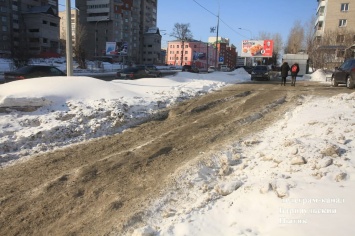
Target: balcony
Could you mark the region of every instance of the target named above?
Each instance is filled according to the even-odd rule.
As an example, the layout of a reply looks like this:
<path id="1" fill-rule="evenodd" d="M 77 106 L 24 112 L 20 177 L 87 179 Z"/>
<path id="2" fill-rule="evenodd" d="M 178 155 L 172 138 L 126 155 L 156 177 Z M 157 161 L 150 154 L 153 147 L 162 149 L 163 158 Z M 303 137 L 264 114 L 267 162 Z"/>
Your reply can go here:
<path id="1" fill-rule="evenodd" d="M 93 13 L 108 13 L 110 12 L 110 8 L 98 8 L 94 9 L 87 9 L 87 12 L 88 14 Z"/>
<path id="2" fill-rule="evenodd" d="M 326 5 L 326 1 L 321 0 L 317 1 L 319 2 L 317 10 L 318 13 L 319 9 L 319 8 L 327 6 Z"/>
<path id="3" fill-rule="evenodd" d="M 324 21 L 324 15 L 318 15 L 317 20 L 317 22 Z"/>
<path id="4" fill-rule="evenodd" d="M 107 16 L 94 16 L 90 17 L 87 17 L 87 22 L 91 22 L 104 21 L 109 21 L 109 17 Z"/>

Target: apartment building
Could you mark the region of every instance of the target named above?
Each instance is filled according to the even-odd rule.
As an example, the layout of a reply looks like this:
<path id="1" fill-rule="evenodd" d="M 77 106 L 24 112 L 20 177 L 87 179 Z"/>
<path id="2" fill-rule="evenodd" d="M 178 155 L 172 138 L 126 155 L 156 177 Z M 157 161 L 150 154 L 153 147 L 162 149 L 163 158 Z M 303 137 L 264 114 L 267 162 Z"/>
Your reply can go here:
<path id="1" fill-rule="evenodd" d="M 142 48 L 143 53 L 142 58 L 142 62 L 145 64 L 163 64 L 164 60 L 161 56 L 161 40 L 162 36 L 160 34 L 159 28 L 155 27 L 149 28 L 145 34 L 144 32 L 143 43 L 143 50 Z"/>
<path id="2" fill-rule="evenodd" d="M 70 13 L 71 20 L 70 18 L 71 25 L 72 43 L 73 47 L 75 45 L 77 34 L 76 36 L 78 23 L 79 17 L 79 10 L 75 9 L 71 9 L 71 15 Z M 59 12 L 60 22 L 60 39 L 61 41 L 65 41 L 66 39 L 66 20 L 67 16 L 66 11 L 61 11 Z M 66 50 L 65 48 L 61 48 L 61 53 L 63 54 Z M 65 45 L 61 45 L 62 47 Z"/>
<path id="3" fill-rule="evenodd" d="M 355 0 L 317 0 L 318 4 L 317 13 L 317 17 L 315 25 L 315 37 L 321 37 L 328 30 L 338 31 L 341 32 L 347 30 L 355 30 Z"/>
<path id="4" fill-rule="evenodd" d="M 123 62 L 143 63 L 144 47 L 144 35 L 151 28 L 156 27 L 157 21 L 157 0 L 76 0 L 76 8 L 79 12 L 79 24 L 82 24 L 86 30 L 86 34 L 85 43 L 88 57 L 93 58 L 106 55 L 106 42 L 114 42 L 120 47 L 124 48 L 124 54 L 119 47 L 117 53 L 111 56 L 118 56 Z M 159 54 L 160 52 L 160 40 L 155 42 L 159 44 Z"/>
<path id="5" fill-rule="evenodd" d="M 43 53 L 50 52 L 57 53 L 59 46 L 59 28 L 58 5 L 58 0 L 14 0 L 10 1 L 0 0 L 0 15 L 1 19 L 0 24 L 1 29 L 0 34 L 0 56 L 5 57 L 20 57 L 37 56 Z"/>
<path id="6" fill-rule="evenodd" d="M 329 67 L 333 67 L 339 65 L 345 58 L 354 57 L 355 45 L 355 0 L 317 0 L 318 4 L 317 11 L 317 16 L 315 26 L 314 40 L 318 44 L 317 51 L 326 54 L 328 59 L 324 63 L 328 64 Z"/>
<path id="7" fill-rule="evenodd" d="M 187 65 L 193 65 L 199 68 L 207 69 L 208 66 L 215 66 L 216 62 L 215 51 L 216 53 L 215 47 L 208 43 L 196 40 L 186 40 L 188 41 L 180 40 L 176 40 L 172 41 L 169 41 L 167 46 L 166 57 L 166 63 L 170 65 L 178 66 Z"/>
<path id="8" fill-rule="evenodd" d="M 218 68 L 222 65 L 226 65 L 230 68 L 235 68 L 236 64 L 237 56 L 236 47 L 232 45 L 230 46 L 227 40 L 220 40 L 217 44 L 217 48 L 215 47 L 216 43 L 212 38 L 209 42 L 204 42 L 196 40 L 191 40 L 185 41 L 179 40 L 169 41 L 166 54 L 166 63 L 170 65 L 193 65 L 201 69 L 206 69 L 210 66 L 215 66 Z"/>

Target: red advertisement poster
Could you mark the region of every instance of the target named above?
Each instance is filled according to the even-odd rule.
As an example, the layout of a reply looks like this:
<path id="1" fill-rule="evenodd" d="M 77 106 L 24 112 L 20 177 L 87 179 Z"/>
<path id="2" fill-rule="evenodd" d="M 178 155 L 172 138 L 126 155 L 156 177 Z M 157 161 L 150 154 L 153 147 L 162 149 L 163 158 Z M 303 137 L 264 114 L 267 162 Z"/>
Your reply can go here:
<path id="1" fill-rule="evenodd" d="M 273 40 L 243 40 L 241 49 L 242 48 L 240 56 L 243 57 L 272 57 L 273 47 Z"/>

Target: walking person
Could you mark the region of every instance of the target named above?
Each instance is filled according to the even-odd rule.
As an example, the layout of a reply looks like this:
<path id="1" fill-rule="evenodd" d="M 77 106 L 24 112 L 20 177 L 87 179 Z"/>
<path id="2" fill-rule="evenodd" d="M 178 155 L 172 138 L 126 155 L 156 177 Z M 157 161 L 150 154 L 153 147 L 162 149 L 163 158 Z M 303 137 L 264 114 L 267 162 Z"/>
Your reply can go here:
<path id="1" fill-rule="evenodd" d="M 291 67 L 291 75 L 292 79 L 291 82 L 291 86 L 295 86 L 296 78 L 299 71 L 299 67 L 298 63 L 294 63 Z"/>
<path id="2" fill-rule="evenodd" d="M 288 75 L 288 72 L 290 69 L 288 62 L 285 61 L 285 63 L 284 61 L 281 67 L 281 76 L 282 80 L 281 82 L 281 86 L 284 85 L 284 87 L 286 83 L 286 79 Z"/>

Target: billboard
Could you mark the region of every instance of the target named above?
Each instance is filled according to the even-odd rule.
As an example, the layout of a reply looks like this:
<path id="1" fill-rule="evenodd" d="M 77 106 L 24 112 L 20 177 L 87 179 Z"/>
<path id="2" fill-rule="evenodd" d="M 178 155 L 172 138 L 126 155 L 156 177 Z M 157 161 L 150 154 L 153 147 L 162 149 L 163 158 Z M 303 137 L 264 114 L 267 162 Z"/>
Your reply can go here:
<path id="1" fill-rule="evenodd" d="M 243 40 L 241 49 L 242 48 L 240 56 L 243 57 L 272 57 L 273 47 L 273 40 Z"/>
<path id="2" fill-rule="evenodd" d="M 126 42 L 106 42 L 106 55 L 127 55 L 128 45 Z"/>
<path id="3" fill-rule="evenodd" d="M 206 60 L 206 53 L 202 52 L 200 52 L 194 51 L 193 56 L 193 60 Z"/>

